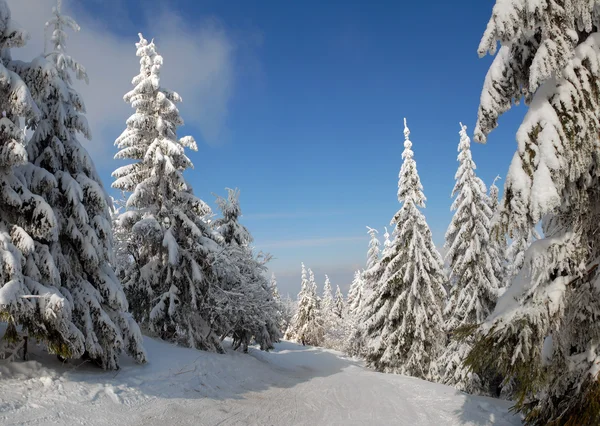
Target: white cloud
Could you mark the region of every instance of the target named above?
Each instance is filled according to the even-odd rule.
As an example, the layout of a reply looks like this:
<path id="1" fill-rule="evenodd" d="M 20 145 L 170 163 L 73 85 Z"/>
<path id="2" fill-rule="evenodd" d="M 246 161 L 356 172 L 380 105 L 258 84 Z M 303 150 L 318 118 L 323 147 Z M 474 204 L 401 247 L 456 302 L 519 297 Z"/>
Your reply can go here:
<path id="1" fill-rule="evenodd" d="M 180 106 L 184 120 L 198 128 L 204 141 L 210 144 L 216 144 L 226 139 L 228 106 L 233 95 L 235 44 L 223 26 L 215 19 L 207 19 L 191 24 L 172 12 L 158 9 L 160 13 L 153 15 L 151 27 L 146 17 L 143 27 L 151 28 L 143 35 L 148 38 L 154 38 L 159 52 L 166 59 L 163 68 L 162 83 L 168 88 L 179 92 L 184 99 Z M 112 160 L 115 150 L 113 146 L 114 140 L 124 128 L 126 119 L 134 112 L 122 99 L 124 94 L 131 89 L 131 81 L 139 69 L 138 59 L 135 55 L 138 28 L 131 27 L 131 36 L 125 37 L 111 33 L 102 18 L 86 14 L 78 4 L 76 15 L 73 11 L 73 0 L 67 0 L 63 9 L 77 20 L 82 29 L 80 33 L 69 33 L 68 52 L 88 70 L 90 84 L 78 83 L 77 87 L 84 97 L 87 109 L 87 117 L 92 130 L 93 140 L 85 144 L 98 166 L 110 168 L 118 164 Z M 27 60 L 42 52 L 44 41 L 44 24 L 51 15 L 55 0 L 7 0 L 14 19 L 32 35 L 28 47 L 13 50 L 13 57 Z"/>

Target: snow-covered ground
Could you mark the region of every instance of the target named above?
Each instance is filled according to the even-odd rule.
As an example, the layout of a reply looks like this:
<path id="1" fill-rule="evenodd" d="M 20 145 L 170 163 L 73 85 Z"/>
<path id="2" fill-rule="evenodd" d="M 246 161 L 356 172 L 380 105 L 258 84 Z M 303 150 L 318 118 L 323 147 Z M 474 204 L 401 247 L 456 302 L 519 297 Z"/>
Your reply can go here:
<path id="1" fill-rule="evenodd" d="M 376 373 L 335 352 L 283 342 L 277 345 L 276 350 L 269 353 L 250 348 L 250 355 L 232 352 L 222 355 L 181 348 L 149 338 L 144 338 L 150 361 L 147 365 L 139 366 L 124 358 L 120 372 L 105 372 L 88 364 L 62 364 L 52 356 L 33 353 L 29 362 L 0 363 L 0 425 L 26 424 L 31 425 L 61 424 L 76 425 L 249 425 L 433 425 L 474 424 L 519 425 L 519 419 L 508 413 L 510 403 L 488 398 L 465 395 L 452 388 L 408 377 Z"/>

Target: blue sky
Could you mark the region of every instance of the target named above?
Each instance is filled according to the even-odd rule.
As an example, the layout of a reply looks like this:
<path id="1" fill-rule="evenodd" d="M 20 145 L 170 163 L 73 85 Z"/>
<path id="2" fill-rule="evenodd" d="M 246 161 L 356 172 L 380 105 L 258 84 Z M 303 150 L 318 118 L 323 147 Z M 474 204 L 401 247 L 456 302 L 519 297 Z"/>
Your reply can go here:
<path id="1" fill-rule="evenodd" d="M 181 93 L 184 101 L 180 109 L 186 124 L 180 133 L 197 137 L 200 152 L 190 154 L 196 170 L 186 174 L 197 195 L 214 205 L 213 193 L 224 194 L 224 187 L 240 188 L 244 223 L 254 235 L 256 246 L 272 253 L 276 258 L 271 265 L 285 294 L 298 292 L 301 261 L 314 269 L 321 284 L 327 272 L 335 285 L 347 288 L 355 269 L 364 266 L 368 241 L 365 225 L 383 230 L 398 209 L 397 178 L 401 164 L 403 117 L 407 117 L 419 172 L 428 201 L 425 213 L 437 244 L 441 246 L 451 215 L 450 209 L 460 120 L 473 130 L 482 83 L 492 57 L 478 59 L 477 46 L 491 12 L 493 1 L 430 1 L 424 2 L 372 1 L 191 1 L 86 0 L 66 3 L 67 10 L 81 23 L 82 33 L 70 36 L 74 51 L 90 72 L 90 87 L 82 88 L 95 137 L 90 148 L 107 187 L 112 183 L 110 172 L 123 163 L 112 160 L 114 139 L 119 135 L 131 110 L 120 101 L 137 69 L 134 44 L 140 31 L 154 40 L 165 59 L 162 84 Z M 497 174 L 504 176 L 516 147 L 514 136 L 524 110 L 519 107 L 500 120 L 501 127 L 491 134 L 488 145 L 472 147 L 479 174 L 488 185 Z M 52 0 L 8 0 L 15 18 L 32 33 L 32 50 L 40 38 L 37 21 L 42 20 Z M 42 2 L 37 18 L 29 18 L 24 14 Z"/>

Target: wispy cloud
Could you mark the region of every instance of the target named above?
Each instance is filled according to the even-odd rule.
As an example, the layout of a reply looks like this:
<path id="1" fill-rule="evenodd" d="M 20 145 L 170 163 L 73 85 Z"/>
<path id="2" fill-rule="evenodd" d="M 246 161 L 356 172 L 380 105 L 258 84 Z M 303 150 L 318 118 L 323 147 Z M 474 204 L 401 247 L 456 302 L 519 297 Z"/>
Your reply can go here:
<path id="1" fill-rule="evenodd" d="M 115 151 L 113 144 L 115 138 L 125 126 L 125 121 L 134 111 L 123 100 L 123 95 L 131 89 L 131 80 L 139 70 L 139 60 L 135 55 L 136 33 L 144 28 L 150 28 L 143 34 L 149 39 L 154 38 L 159 52 L 165 59 L 161 82 L 167 87 L 180 93 L 184 101 L 181 105 L 183 118 L 201 132 L 197 139 L 216 145 L 228 137 L 227 120 L 229 105 L 233 95 L 235 76 L 234 71 L 236 44 L 231 35 L 217 19 L 208 18 L 192 23 L 164 7 L 158 7 L 152 16 L 142 16 L 141 29 L 130 23 L 130 35 L 126 37 L 113 33 L 106 25 L 111 16 L 92 16 L 73 0 L 66 0 L 64 5 L 65 13 L 73 15 L 83 29 L 77 34 L 69 34 L 68 52 L 88 69 L 90 84 L 77 83 L 78 90 L 82 93 L 88 111 L 87 116 L 94 138 L 91 142 L 82 141 L 99 167 L 110 165 Z M 19 59 L 30 60 L 44 50 L 44 24 L 49 19 L 56 0 L 7 0 L 13 16 L 32 36 L 26 48 L 13 50 L 13 55 Z M 124 16 L 120 19 L 130 20 Z"/>
<path id="2" fill-rule="evenodd" d="M 357 236 L 355 237 L 333 237 L 317 238 L 297 239 L 291 240 L 269 241 L 258 244 L 261 248 L 292 248 L 303 247 L 324 246 L 347 242 L 365 241 L 367 237 L 363 236 Z"/>

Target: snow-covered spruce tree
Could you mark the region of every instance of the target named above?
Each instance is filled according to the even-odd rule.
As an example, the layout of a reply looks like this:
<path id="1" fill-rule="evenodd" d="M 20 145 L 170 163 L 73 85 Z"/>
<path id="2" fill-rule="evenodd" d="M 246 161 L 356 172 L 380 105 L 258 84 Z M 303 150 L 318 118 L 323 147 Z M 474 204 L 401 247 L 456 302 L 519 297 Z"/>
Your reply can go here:
<path id="1" fill-rule="evenodd" d="M 479 48 L 480 55 L 496 53 L 497 42 L 502 44 L 485 79 L 475 136 L 482 143 L 497 124 L 498 117 L 512 107 L 512 102 L 524 98 L 529 109 L 517 133 L 518 146 L 507 175 L 498 226 L 513 239 L 528 239 L 528 234 L 541 219 L 545 238 L 534 242 L 526 252 L 523 267 L 499 301 L 493 314 L 478 330 L 478 340 L 468 359 L 474 368 L 491 365 L 500 370 L 504 376 L 516 378 L 516 408 L 524 413 L 527 424 L 600 424 L 599 344 L 600 340 L 600 283 L 596 266 L 600 251 L 598 224 L 600 218 L 599 145 L 600 123 L 600 2 L 579 0 L 552 1 L 530 0 L 511 1 L 497 0 Z"/>
<path id="2" fill-rule="evenodd" d="M 493 213 L 491 238 L 492 236 L 492 244 L 495 244 L 498 257 L 502 266 L 502 282 L 499 292 L 500 296 L 510 284 L 522 267 L 524 259 L 525 252 L 534 240 L 540 237 L 534 227 L 524 234 L 516 234 L 510 245 L 507 244 L 506 235 L 502 230 L 502 228 L 494 225 L 494 221 L 500 218 L 501 206 L 499 196 L 499 189 L 495 182 L 501 177 L 497 176 L 494 180 L 489 190 L 490 204 Z"/>
<path id="3" fill-rule="evenodd" d="M 301 265 L 301 288 L 296 300 L 297 306 L 294 314 L 286 331 L 284 338 L 288 340 L 296 341 L 300 341 L 300 337 L 301 330 L 304 324 L 300 322 L 307 318 L 307 310 L 310 292 L 306 268 L 303 262 Z M 299 315 L 301 304 L 303 312 Z"/>
<path id="4" fill-rule="evenodd" d="M 399 176 L 398 200 L 403 204 L 390 223 L 395 226 L 393 245 L 387 250 L 383 259 L 385 269 L 378 286 L 365 304 L 366 332 L 366 360 L 368 365 L 380 371 L 404 374 L 422 378 L 429 378 L 432 369 L 445 343 L 444 321 L 442 312 L 446 296 L 444 287 L 446 280 L 441 257 L 433 243 L 430 230 L 419 207 L 424 207 L 425 201 L 412 150 L 412 143 L 409 138 L 410 133 L 405 120 L 403 162 Z"/>
<path id="5" fill-rule="evenodd" d="M 337 315 L 338 307 L 332 293 L 332 287 L 328 276 L 326 274 L 326 280 L 324 285 L 323 296 L 320 310 L 321 314 L 324 333 L 324 339 L 323 346 L 333 349 L 339 350 L 343 350 L 346 341 L 345 324 L 343 323 L 341 315 Z M 341 297 L 341 292 L 336 296 Z"/>
<path id="6" fill-rule="evenodd" d="M 235 273 L 225 275 L 221 287 L 231 295 L 228 305 L 232 305 L 233 310 L 227 318 L 233 325 L 231 329 L 234 339 L 234 346 L 243 345 L 245 352 L 252 337 L 260 345 L 261 349 L 266 350 L 273 348 L 273 343 L 280 339 L 278 306 L 272 292 L 271 283 L 267 280 L 265 263 L 261 259 L 267 259 L 271 257 L 255 256 L 250 245 L 253 239 L 247 228 L 240 223 L 241 209 L 239 202 L 239 190 L 228 189 L 228 198 L 217 197 L 217 203 L 222 213 L 222 217 L 213 222 L 214 226 L 223 238 L 225 246 L 225 254 L 233 264 Z"/>
<path id="7" fill-rule="evenodd" d="M 112 187 L 131 193 L 127 201 L 127 210 L 119 217 L 119 226 L 129 234 L 128 252 L 133 260 L 124 274 L 123 282 L 135 317 L 142 326 L 163 338 L 201 349 L 221 351 L 220 339 L 211 325 L 212 308 L 206 301 L 210 283 L 215 280 L 213 267 L 222 248 L 216 241 L 216 236 L 204 218 L 212 212 L 202 200 L 194 196 L 182 173 L 193 165 L 184 152 L 185 147 L 196 151 L 196 143 L 192 137 L 177 138 L 177 128 L 184 123 L 175 104 L 181 101 L 179 94 L 160 87 L 160 73 L 163 60 L 157 53 L 153 42 L 149 43 L 140 33 L 140 40 L 136 45 L 140 63 L 140 73 L 133 80 L 134 89 L 124 96 L 124 100 L 132 104 L 136 111 L 127 121 L 127 127 L 114 144 L 120 149 L 114 158 L 134 160 L 131 164 L 119 168 L 112 174 L 116 179 Z"/>
<path id="8" fill-rule="evenodd" d="M 524 264 L 526 250 L 528 249 L 535 240 L 540 238 L 535 228 L 532 228 L 525 233 L 514 235 L 513 239 L 508 247 L 506 251 L 505 286 L 509 286 L 515 278 L 523 266 Z"/>
<path id="9" fill-rule="evenodd" d="M 368 254 L 367 267 L 362 275 L 365 285 L 363 300 L 368 299 L 377 286 L 381 278 L 386 266 L 385 262 L 382 262 L 382 258 L 386 257 L 388 252 L 392 246 L 392 243 L 389 238 L 390 236 L 386 227 L 384 237 L 385 239 L 383 252 L 380 249 L 380 243 L 376 236 L 377 230 L 367 227 L 369 233 L 371 237 Z"/>
<path id="10" fill-rule="evenodd" d="M 56 219 L 55 230 L 57 239 L 48 239 L 43 236 L 35 236 L 36 255 L 45 256 L 50 253 L 55 266 L 50 266 L 50 257 L 44 263 L 46 275 L 58 273 L 52 281 L 71 304 L 73 322 L 79 330 L 79 334 L 71 333 L 70 340 L 71 351 L 66 351 L 68 356 L 79 356 L 85 349 L 85 355 L 104 368 L 117 369 L 120 354 L 124 349 L 139 362 L 144 362 L 146 357 L 139 328 L 128 311 L 128 304 L 120 282 L 113 269 L 113 247 L 109 197 L 104 189 L 90 156 L 77 139 L 79 133 L 89 139 L 91 135 L 84 115 L 85 110 L 82 98 L 73 88 L 72 73 L 79 79 L 87 81 L 85 69 L 66 53 L 66 29 L 78 31 L 79 27 L 72 18 L 62 15 L 60 0 L 47 26 L 51 31 L 51 50 L 30 63 L 14 63 L 14 69 L 26 81 L 41 113 L 40 121 L 31 126 L 34 132 L 27 146 L 29 163 L 20 170 L 30 190 L 45 199 L 50 206 Z M 81 338 L 85 342 L 82 350 L 72 350 L 80 347 Z"/>
<path id="11" fill-rule="evenodd" d="M 272 273 L 270 280 L 270 288 L 272 297 L 275 303 L 277 320 L 277 324 L 280 338 L 282 337 L 287 329 L 291 315 L 289 318 L 287 313 L 287 309 L 285 305 L 287 301 L 282 299 L 279 291 L 276 278 L 275 273 Z"/>
<path id="12" fill-rule="evenodd" d="M 14 70 L 10 50 L 24 45 L 29 36 L 12 22 L 10 11 L 5 1 L 0 0 L 0 113 L 0 242 L 0 318 L 8 323 L 0 352 L 11 352 L 24 347 L 24 340 L 18 340 L 16 325 L 21 325 L 24 336 L 31 336 L 42 340 L 52 352 L 67 356 L 80 356 L 84 349 L 83 336 L 72 322 L 72 304 L 59 291 L 60 277 L 47 246 L 37 243 L 34 238 L 50 241 L 57 240 L 56 219 L 50 207 L 43 198 L 31 192 L 27 184 L 27 153 L 24 145 L 25 134 L 18 124 L 21 117 L 30 126 L 34 126 L 40 118 L 40 112 L 35 103 L 26 84 Z"/>
<path id="13" fill-rule="evenodd" d="M 492 215 L 495 215 L 499 210 L 500 205 L 499 192 L 499 187 L 495 183 L 501 178 L 498 174 L 494 179 L 492 183 L 489 188 L 489 193 L 488 193 L 490 209 L 492 210 Z"/>
<path id="14" fill-rule="evenodd" d="M 353 281 L 348 291 L 346 306 L 346 312 L 349 317 L 353 317 L 358 313 L 363 301 L 363 295 L 365 284 L 363 278 L 363 271 L 357 270 L 354 275 Z"/>
<path id="15" fill-rule="evenodd" d="M 490 225 L 490 236 L 492 248 L 494 252 L 492 257 L 494 260 L 493 265 L 494 275 L 500 278 L 499 287 L 499 295 L 501 295 L 505 289 L 507 268 L 506 258 L 507 244 L 506 234 L 501 232 L 499 228 L 494 226 L 495 221 L 499 216 L 500 208 L 499 189 L 495 182 L 501 178 L 497 175 L 490 186 L 488 196 L 492 215 Z"/>
<path id="16" fill-rule="evenodd" d="M 313 341 L 318 341 L 319 343 L 314 345 L 320 346 L 323 342 L 324 326 L 323 328 L 324 320 L 323 310 L 322 308 L 323 304 L 323 300 L 319 297 L 318 293 L 318 289 L 313 270 L 309 268 L 308 270 L 309 278 L 309 285 L 311 298 L 315 301 L 314 318 L 312 325 L 311 325 L 313 337 L 314 335 Z"/>
<path id="17" fill-rule="evenodd" d="M 318 295 L 318 290 L 313 271 L 309 267 L 309 283 L 311 290 L 311 299 L 315 301 L 314 303 L 315 307 L 313 310 L 314 313 L 310 329 L 312 337 L 310 339 L 315 346 L 320 346 L 323 344 L 325 331 L 324 326 L 324 315 L 322 307 L 323 305 L 323 300 Z"/>
<path id="18" fill-rule="evenodd" d="M 343 318 L 343 316 L 345 308 L 345 304 L 343 295 L 339 286 L 338 284 L 336 287 L 336 291 L 334 301 L 334 311 L 336 315 L 340 318 Z"/>
<path id="19" fill-rule="evenodd" d="M 390 249 L 392 247 L 392 243 L 390 239 L 390 235 L 388 231 L 387 227 L 384 227 L 385 231 L 384 236 L 384 246 L 382 254 L 382 256 L 384 255 L 386 250 Z"/>
<path id="20" fill-rule="evenodd" d="M 355 275 L 355 282 L 360 282 L 362 287 L 358 291 L 359 297 L 352 297 L 349 304 L 349 311 L 346 317 L 345 325 L 347 329 L 346 344 L 344 349 L 349 355 L 356 356 L 363 356 L 365 343 L 366 344 L 364 322 L 364 302 L 369 299 L 375 290 L 380 279 L 384 269 L 384 265 L 380 260 L 380 243 L 377 237 L 378 230 L 366 226 L 367 231 L 370 237 L 366 268 L 360 275 Z M 386 241 L 389 247 L 389 235 L 386 228 Z"/>
<path id="21" fill-rule="evenodd" d="M 369 247 L 367 255 L 367 262 L 366 269 L 369 269 L 376 265 L 379 260 L 380 252 L 380 242 L 377 236 L 378 232 L 376 229 L 367 226 L 368 233 L 370 237 Z"/>
<path id="22" fill-rule="evenodd" d="M 304 264 L 302 264 L 302 279 L 301 290 L 298 296 L 298 306 L 297 311 L 292 320 L 289 328 L 286 334 L 286 339 L 295 341 L 315 346 L 319 346 L 322 342 L 323 338 L 323 331 L 316 291 L 316 284 L 314 284 L 314 276 L 311 270 L 308 271 L 313 280 L 307 278 L 307 273 Z"/>
<path id="23" fill-rule="evenodd" d="M 446 329 L 452 335 L 459 327 L 482 323 L 494 309 L 502 279 L 501 272 L 496 246 L 490 236 L 490 223 L 493 214 L 491 202 L 488 197 L 485 185 L 481 179 L 476 176 L 476 166 L 473 160 L 466 126 L 461 124 L 458 161 L 459 166 L 455 176 L 456 182 L 451 196 L 456 197 L 451 208 L 455 212 L 446 234 L 445 248 L 447 249 L 446 259 L 450 269 L 450 279 L 451 285 L 450 296 L 444 312 L 447 317 Z M 466 336 L 460 339 L 453 338 L 437 362 L 439 381 L 472 394 L 491 394 L 497 375 L 488 371 L 472 371 L 462 363 L 472 347 L 472 336 Z"/>
<path id="24" fill-rule="evenodd" d="M 332 291 L 331 283 L 328 276 L 325 274 L 325 281 L 323 290 L 323 294 L 321 306 L 322 312 L 324 316 L 328 316 L 333 314 L 334 306 L 334 301 Z"/>
<path id="25" fill-rule="evenodd" d="M 365 271 L 363 272 L 364 290 L 363 298 L 368 298 L 373 290 L 376 286 L 381 274 L 380 275 L 381 268 L 378 268 L 381 253 L 380 246 L 380 242 L 377 236 L 378 232 L 376 229 L 367 226 L 368 233 L 370 237 L 369 247 L 367 255 L 367 262 Z"/>
<path id="26" fill-rule="evenodd" d="M 364 346 L 364 340 L 365 334 L 362 314 L 364 313 L 363 309 L 363 305 L 366 300 L 365 295 L 368 291 L 365 278 L 368 277 L 372 280 L 371 270 L 367 271 L 357 271 L 355 272 L 353 281 L 348 292 L 347 301 L 345 305 L 344 319 L 343 323 L 345 330 L 345 344 L 344 351 L 352 356 L 358 356 L 363 354 L 362 350 Z M 372 281 L 372 285 L 375 286 Z"/>
<path id="27" fill-rule="evenodd" d="M 126 207 L 127 198 L 126 194 L 122 193 L 120 198 L 116 199 L 111 197 L 112 201 L 111 219 L 113 228 L 113 235 L 114 265 L 117 276 L 122 279 L 133 259 L 129 252 L 129 246 L 131 234 L 120 225 L 119 217 L 125 211 Z"/>
<path id="28" fill-rule="evenodd" d="M 281 301 L 281 297 L 279 293 L 277 282 L 275 274 L 276 273 L 272 273 L 270 280 L 270 283 L 271 293 L 274 299 L 279 302 Z"/>
<path id="29" fill-rule="evenodd" d="M 280 329 L 282 333 L 282 335 L 287 336 L 287 332 L 290 328 L 293 319 L 296 313 L 297 309 L 297 301 L 293 300 L 289 294 L 282 300 L 281 309 L 281 325 Z"/>

